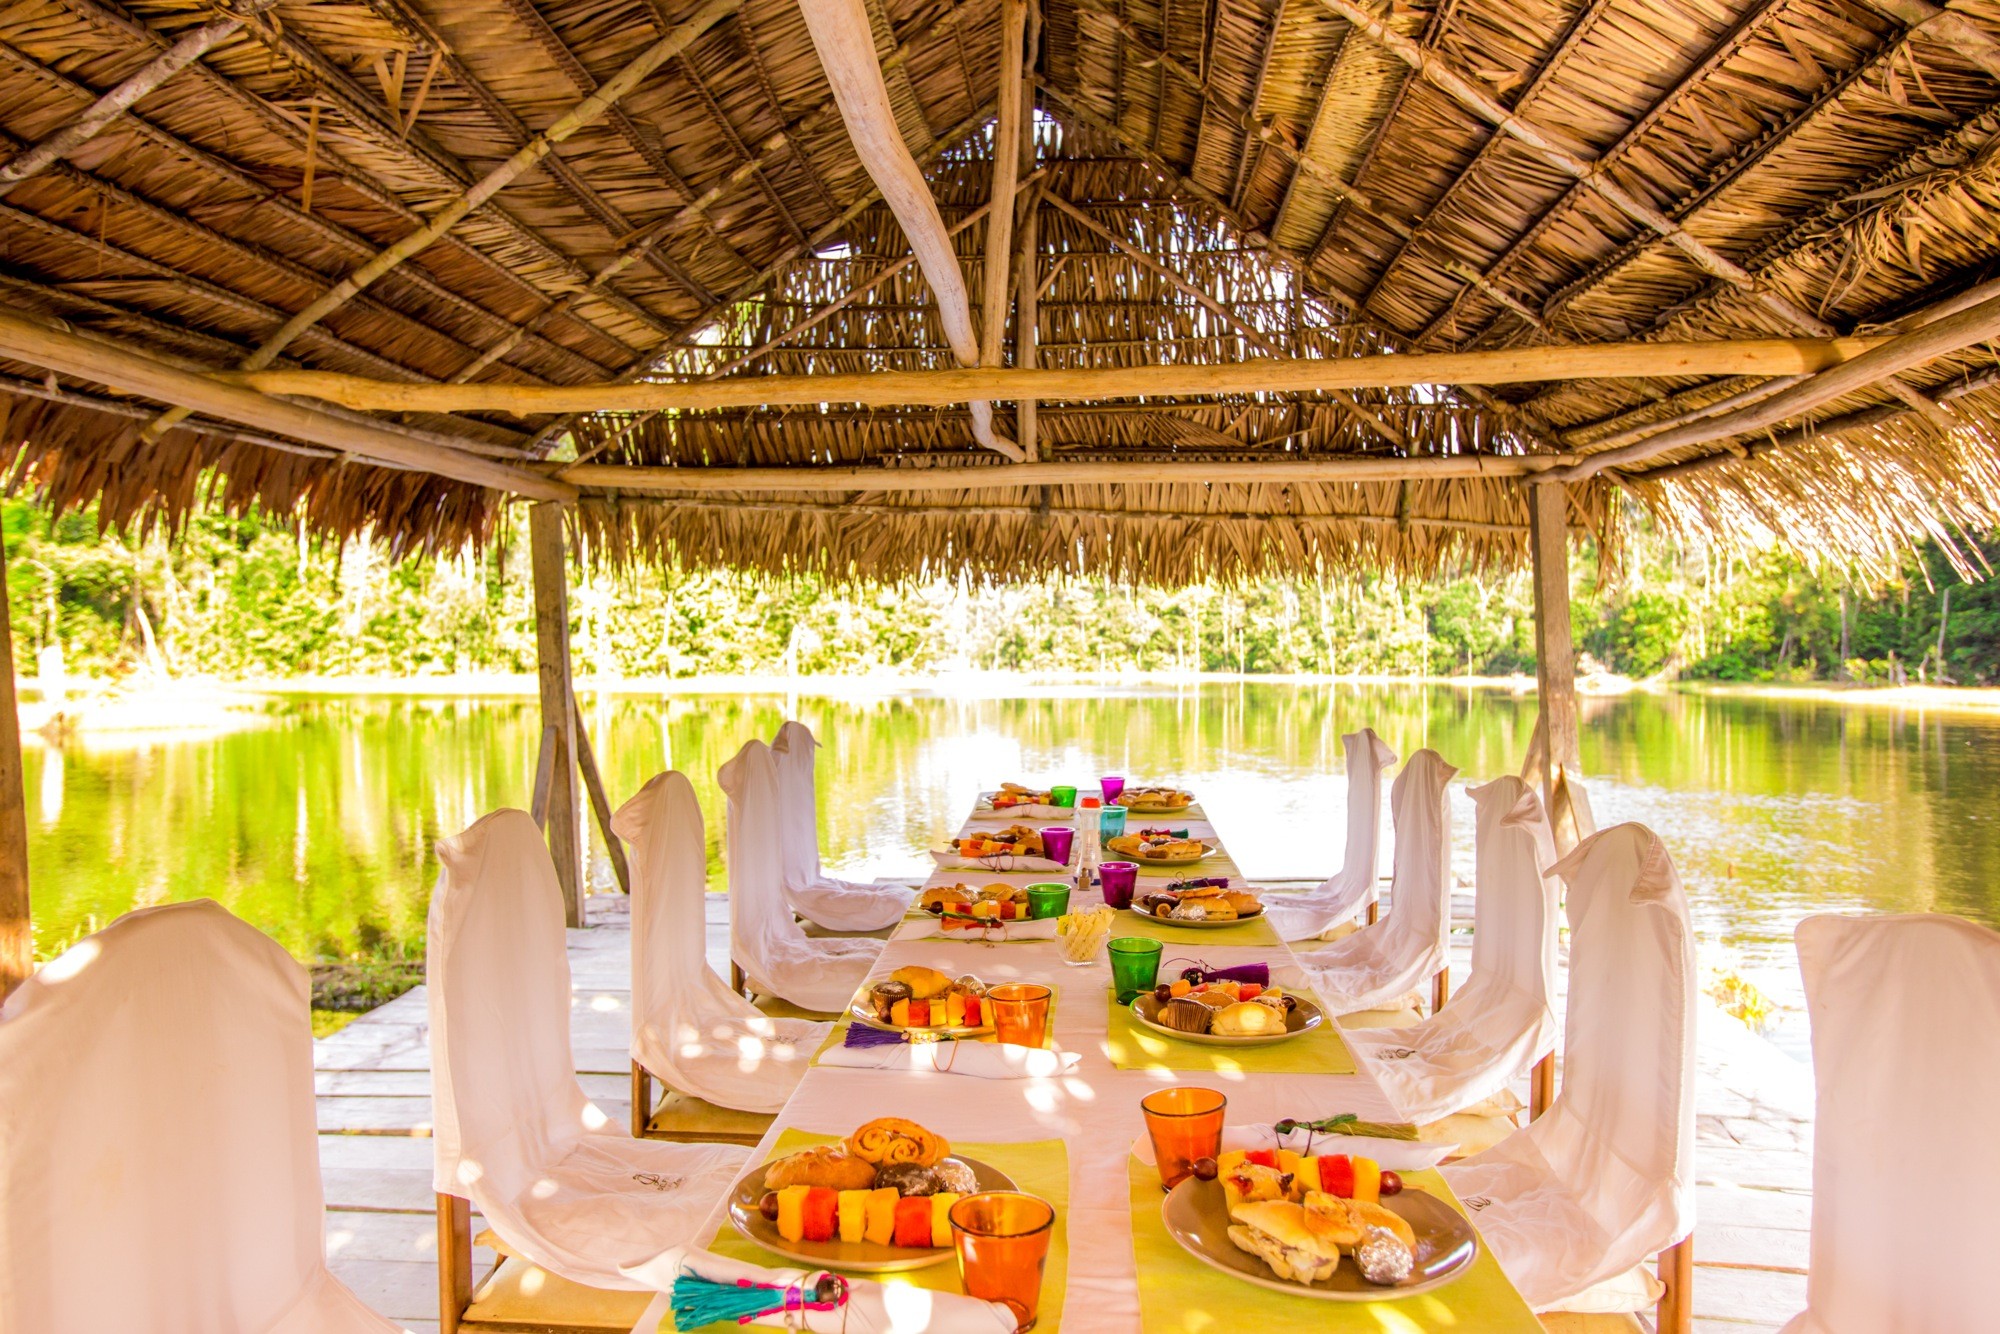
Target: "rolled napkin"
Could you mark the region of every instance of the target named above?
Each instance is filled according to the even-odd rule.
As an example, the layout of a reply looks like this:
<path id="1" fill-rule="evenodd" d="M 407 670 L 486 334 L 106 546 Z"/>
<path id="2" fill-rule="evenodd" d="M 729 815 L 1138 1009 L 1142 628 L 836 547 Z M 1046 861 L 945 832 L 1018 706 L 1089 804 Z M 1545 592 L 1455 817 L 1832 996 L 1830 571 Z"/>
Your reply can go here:
<path id="1" fill-rule="evenodd" d="M 884 1045 L 834 1046 L 817 1057 L 818 1066 L 885 1070 L 902 1072 L 923 1071 L 988 1079 L 1046 1078 L 1070 1072 L 1080 1061 L 1079 1053 L 999 1043 L 968 1041 L 898 1041 Z"/>
<path id="2" fill-rule="evenodd" d="M 1458 1145 L 1363 1136 L 1341 1135 L 1321 1132 L 1310 1137 L 1311 1152 L 1320 1155 L 1340 1154 L 1366 1156 L 1394 1171 L 1415 1171 L 1432 1167 L 1456 1149 Z M 1224 1129 L 1221 1144 L 1223 1151 L 1283 1148 L 1302 1153 L 1307 1152 L 1309 1133 L 1301 1128 L 1281 1137 L 1270 1123 L 1230 1125 Z M 1153 1164 L 1154 1155 L 1149 1136 L 1142 1135 L 1133 1143 L 1133 1152 L 1144 1164 Z"/>
<path id="3" fill-rule="evenodd" d="M 918 918 L 907 919 L 896 935 L 901 939 L 926 939 L 935 938 L 973 941 L 1030 941 L 1053 940 L 1057 934 L 1055 918 L 1019 919 L 1001 922 L 996 919 L 991 927 L 955 926 L 948 931 L 941 920 L 928 913 Z"/>
<path id="4" fill-rule="evenodd" d="M 817 1334 L 1013 1334 L 1018 1322 L 1006 1306 L 960 1295 L 841 1276 L 838 1285 L 819 1286 L 827 1271 L 767 1268 L 696 1250 L 665 1256 L 622 1270 L 628 1276 L 656 1289 L 657 1295 L 634 1332 L 669 1329 L 664 1318 L 677 1307 L 710 1317 L 720 1305 L 731 1308 L 726 1320 L 741 1321 L 740 1313 L 760 1312 L 744 1323 L 813 1331 Z"/>

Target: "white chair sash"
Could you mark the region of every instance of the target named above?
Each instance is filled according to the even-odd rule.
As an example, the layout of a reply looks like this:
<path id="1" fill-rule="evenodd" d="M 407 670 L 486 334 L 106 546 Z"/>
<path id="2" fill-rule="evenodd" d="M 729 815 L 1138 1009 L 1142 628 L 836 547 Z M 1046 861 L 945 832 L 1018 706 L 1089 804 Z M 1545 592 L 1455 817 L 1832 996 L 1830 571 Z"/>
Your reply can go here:
<path id="1" fill-rule="evenodd" d="M 579 1283 L 618 1290 L 639 1287 L 623 1270 L 695 1245 L 708 1215 L 747 1165 L 746 1149 L 635 1140 L 586 1097 L 577 1081 L 570 1037 L 571 986 L 560 893 L 548 851 L 531 817 L 519 810 L 500 810 L 437 845 L 442 871 L 429 908 L 427 953 L 436 1190 L 469 1198 L 514 1254 Z"/>
<path id="2" fill-rule="evenodd" d="M 1808 1005 L 1817 1096 L 1808 1309 L 1786 1326 L 1786 1334 L 1874 1334 L 1878 1331 L 1958 1331 L 1992 1327 L 1992 1263 L 2000 1244 L 2000 1140 L 1993 1135 L 1993 1110 L 2000 1105 L 2000 932 L 1943 914 L 1864 917 L 1821 915 L 1802 920 L 1795 935 Z M 1910 1200 L 1921 1213 L 1919 1226 L 1901 1226 L 1884 1202 Z"/>
<path id="3" fill-rule="evenodd" d="M 797 922 L 783 893 L 780 830 L 783 819 L 776 763 L 768 744 L 752 739 L 717 774 L 727 798 L 725 842 L 730 898 L 731 953 L 754 989 L 816 1012 L 844 1011 L 886 943 L 876 939 L 808 938 Z"/>
<path id="4" fill-rule="evenodd" d="M 746 1112 L 777 1112 L 796 1087 L 812 1055 L 829 1034 L 831 1024 L 766 1017 L 713 973 L 705 958 L 706 845 L 703 818 L 691 784 L 682 773 L 671 771 L 656 776 L 613 815 L 612 829 L 631 849 L 632 1057 L 675 1090 Z"/>
<path id="5" fill-rule="evenodd" d="M 815 763 L 819 745 L 810 729 L 798 721 L 788 721 L 780 727 L 770 746 L 777 766 L 781 814 L 779 831 L 784 892 L 795 911 L 828 930 L 859 932 L 874 931 L 897 924 L 907 912 L 916 894 L 908 887 L 850 882 L 825 875 L 821 864 L 818 838 Z"/>
<path id="6" fill-rule="evenodd" d="M 307 977 L 278 944 L 211 901 L 200 900 L 133 911 L 73 946 L 17 989 L 0 1010 L 0 1329 L 45 1334 L 189 1334 L 213 1329 L 275 1334 L 385 1334 L 398 1328 L 370 1311 L 325 1269 Z"/>
<path id="7" fill-rule="evenodd" d="M 1556 902 L 1554 882 L 1544 877 L 1554 859 L 1548 826 L 1534 791 L 1521 778 L 1505 777 L 1471 790 L 1477 819 L 1475 932 L 1471 976 L 1441 1011 L 1413 1027 L 1345 1031 L 1346 1043 L 1408 1121 L 1429 1122 L 1464 1110 L 1503 1090 L 1553 1048 L 1555 1042 Z"/>
<path id="8" fill-rule="evenodd" d="M 1314 940 L 1361 913 L 1375 899 L 1380 861 L 1379 843 L 1382 797 L 1382 777 L 1396 761 L 1398 755 L 1368 727 L 1342 736 L 1346 758 L 1347 816 L 1346 840 L 1341 869 L 1315 889 L 1297 897 L 1273 897 L 1267 900 L 1266 915 L 1283 940 Z"/>
<path id="9" fill-rule="evenodd" d="M 1694 956 L 1686 899 L 1677 873 L 1660 839 L 1641 825 L 1624 823 L 1583 842 L 1552 869 L 1568 883 L 1567 912 L 1571 929 L 1562 1086 L 1545 1114 L 1495 1147 L 1444 1171 L 1455 1192 L 1473 1209 L 1479 1230 L 1520 1292 L 1538 1310 L 1553 1308 L 1596 1284 L 1624 1273 L 1686 1236 L 1693 1226 Z"/>
<path id="10" fill-rule="evenodd" d="M 1449 922 L 1450 813 L 1447 785 L 1456 771 L 1433 750 L 1423 749 L 1414 753 L 1392 785 L 1391 801 L 1395 838 L 1390 909 L 1378 922 L 1327 947 L 1299 955 L 1311 988 L 1334 1015 L 1397 1004 L 1403 996 L 1425 984 L 1446 965 Z"/>

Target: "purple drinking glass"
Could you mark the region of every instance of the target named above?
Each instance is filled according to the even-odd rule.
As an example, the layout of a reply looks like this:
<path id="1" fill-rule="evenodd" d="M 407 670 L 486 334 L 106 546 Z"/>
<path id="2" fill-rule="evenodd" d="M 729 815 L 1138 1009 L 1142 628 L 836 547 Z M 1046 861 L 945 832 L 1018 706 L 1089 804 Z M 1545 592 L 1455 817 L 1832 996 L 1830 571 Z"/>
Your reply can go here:
<path id="1" fill-rule="evenodd" d="M 1041 828 L 1040 832 L 1047 857 L 1060 864 L 1068 865 L 1074 837 L 1074 829 L 1063 826 Z"/>
<path id="2" fill-rule="evenodd" d="M 1136 863 L 1117 861 L 1101 862 L 1098 869 L 1105 904 L 1121 910 L 1130 907 L 1136 885 L 1138 867 Z"/>
<path id="3" fill-rule="evenodd" d="M 1105 776 L 1100 779 L 1100 786 L 1104 803 L 1108 806 L 1116 803 L 1125 786 L 1125 780 L 1118 776 Z"/>

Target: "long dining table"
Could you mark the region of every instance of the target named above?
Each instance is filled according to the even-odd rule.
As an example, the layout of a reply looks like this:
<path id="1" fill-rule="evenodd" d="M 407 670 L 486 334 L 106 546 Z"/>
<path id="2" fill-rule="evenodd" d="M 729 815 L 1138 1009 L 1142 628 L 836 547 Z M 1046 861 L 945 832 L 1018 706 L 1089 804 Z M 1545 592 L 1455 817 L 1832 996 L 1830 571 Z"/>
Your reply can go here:
<path id="1" fill-rule="evenodd" d="M 869 977 L 870 982 L 906 965 L 923 965 L 986 982 L 1034 981 L 1054 988 L 1051 1043 L 1081 1058 L 1071 1070 L 1051 1077 L 990 1079 L 955 1074 L 830 1067 L 814 1061 L 751 1159 L 758 1164 L 816 1139 L 836 1138 L 878 1115 L 911 1118 L 1015 1176 L 1021 1188 L 1057 1197 L 1058 1223 L 1037 1331 L 1068 1330 L 1083 1334 L 1216 1334 L 1220 1330 L 1299 1331 L 1470 1329 L 1506 1334 L 1542 1328 L 1483 1245 L 1471 1273 L 1429 1293 L 1387 1301 L 1344 1303 L 1268 1291 L 1210 1268 L 1179 1249 L 1159 1220 L 1162 1193 L 1154 1169 L 1134 1154 L 1147 1137 L 1139 1100 L 1151 1090 L 1187 1084 L 1222 1091 L 1231 1127 L 1354 1113 L 1369 1121 L 1398 1119 L 1384 1092 L 1335 1045 L 1310 1062 L 1274 1060 L 1150 1036 L 1137 1045 L 1112 1004 L 1110 969 L 1102 949 L 1088 966 L 1069 964 L 1053 939 L 947 939 L 933 917 L 913 909 L 887 942 Z M 1110 935 L 1153 934 L 1163 939 L 1162 978 L 1195 961 L 1216 968 L 1262 960 L 1287 990 L 1308 990 L 1298 957 L 1262 919 L 1227 929 L 1174 928 L 1123 912 Z M 1172 816 L 1132 818 L 1132 827 L 1170 825 L 1216 845 L 1216 853 L 1194 868 L 1142 868 L 1140 886 L 1165 876 L 1227 874 L 1244 883 L 1198 804 Z M 939 868 L 925 886 L 1004 882 L 1020 886 L 1066 878 L 1058 873 Z M 791 1264 L 734 1235 L 724 1204 L 709 1235 L 712 1249 L 775 1266 Z M 956 1270 L 949 1264 L 890 1279 L 956 1290 Z M 959 831 L 1002 828 L 1011 820 L 986 808 L 984 793 Z M 1095 888 L 1072 892 L 1072 913 L 1101 901 Z M 1435 1193 L 1450 1194 L 1433 1171 L 1416 1175 Z M 1282 1054 L 1297 1041 L 1257 1050 Z"/>

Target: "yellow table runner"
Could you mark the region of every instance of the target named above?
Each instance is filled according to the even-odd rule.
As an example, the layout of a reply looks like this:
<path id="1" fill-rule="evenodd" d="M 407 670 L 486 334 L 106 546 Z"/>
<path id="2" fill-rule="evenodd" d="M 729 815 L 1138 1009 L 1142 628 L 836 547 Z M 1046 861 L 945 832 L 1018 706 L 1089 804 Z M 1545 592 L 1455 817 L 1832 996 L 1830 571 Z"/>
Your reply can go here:
<path id="1" fill-rule="evenodd" d="M 1370 1331 L 1380 1334 L 1425 1330 L 1477 1331 L 1481 1334 L 1542 1334 L 1543 1327 L 1483 1243 L 1467 1275 L 1421 1295 L 1378 1302 L 1342 1302 L 1282 1294 L 1234 1278 L 1190 1256 L 1167 1232 L 1160 1210 L 1164 1199 L 1155 1168 L 1134 1158 L 1128 1160 L 1132 1226 L 1143 1334 L 1216 1334 L 1220 1331 L 1254 1331 L 1258 1334 L 1337 1334 L 1341 1331 Z M 1402 1173 L 1407 1185 L 1420 1187 L 1464 1211 L 1436 1170 Z"/>
<path id="2" fill-rule="evenodd" d="M 1356 1073 L 1356 1067 L 1332 1017 L 1326 1016 L 1315 1032 L 1280 1043 L 1244 1048 L 1227 1048 L 1170 1039 L 1144 1026 L 1127 1006 L 1117 1005 L 1114 993 L 1106 992 L 1110 1013 L 1103 1049 L 1115 1068 L 1221 1074 L 1300 1074 L 1339 1075 Z"/>
<path id="3" fill-rule="evenodd" d="M 1068 1202 L 1068 1169 L 1066 1148 L 1060 1139 L 1008 1143 L 953 1143 L 953 1153 L 989 1164 L 1010 1176 L 1018 1189 L 1053 1203 L 1056 1215 L 1037 1316 L 1036 1331 L 1055 1331 L 1059 1326 L 1066 1287 Z M 799 1264 L 758 1247 L 725 1222 L 707 1249 L 731 1258 L 774 1267 L 797 1268 Z M 955 1259 L 925 1268 L 898 1274 L 864 1275 L 886 1283 L 946 1292 L 963 1293 Z M 782 1156 L 813 1145 L 837 1142 L 837 1137 L 787 1129 L 780 1134 L 772 1157 Z M 661 1323 L 662 1332 L 675 1329 L 670 1313 Z"/>

